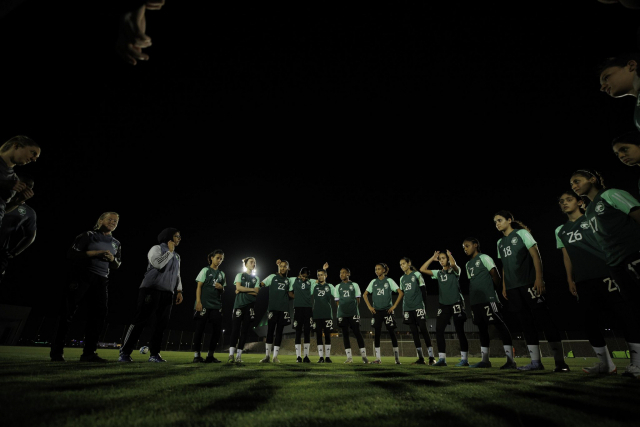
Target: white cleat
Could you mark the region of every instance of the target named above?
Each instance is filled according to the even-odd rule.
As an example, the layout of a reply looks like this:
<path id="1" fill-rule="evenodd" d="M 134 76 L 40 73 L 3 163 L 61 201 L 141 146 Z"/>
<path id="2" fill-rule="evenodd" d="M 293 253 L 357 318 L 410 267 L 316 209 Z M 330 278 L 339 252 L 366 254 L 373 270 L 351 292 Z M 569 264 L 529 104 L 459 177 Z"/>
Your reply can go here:
<path id="1" fill-rule="evenodd" d="M 270 361 L 270 356 L 265 356 L 264 358 L 260 360 L 260 363 L 269 363 Z"/>
<path id="2" fill-rule="evenodd" d="M 364 364 L 369 364 L 368 358 L 365 356 L 364 357 L 363 355 L 362 360 Z"/>
<path id="3" fill-rule="evenodd" d="M 352 357 L 350 357 L 343 363 L 348 364 L 352 364 L 353 362 L 353 361 Z"/>
<path id="4" fill-rule="evenodd" d="M 633 365 L 630 364 L 626 369 L 622 376 L 628 377 L 632 377 L 638 379 L 640 379 L 640 367 Z"/>
<path id="5" fill-rule="evenodd" d="M 273 356 L 272 363 L 281 363 L 281 362 L 276 355 L 274 358 Z"/>
<path id="6" fill-rule="evenodd" d="M 612 375 L 617 373 L 617 369 L 615 365 L 611 371 L 607 364 L 602 362 L 598 362 L 595 366 L 582 368 L 582 371 L 588 374 L 608 375 Z"/>

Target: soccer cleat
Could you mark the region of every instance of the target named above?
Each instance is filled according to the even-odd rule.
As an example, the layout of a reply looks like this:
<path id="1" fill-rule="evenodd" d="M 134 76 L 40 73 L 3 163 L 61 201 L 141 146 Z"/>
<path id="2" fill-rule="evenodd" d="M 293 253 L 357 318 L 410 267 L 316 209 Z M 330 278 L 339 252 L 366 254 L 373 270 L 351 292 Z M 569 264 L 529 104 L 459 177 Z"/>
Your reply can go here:
<path id="1" fill-rule="evenodd" d="M 554 372 L 558 373 L 559 372 L 569 372 L 570 370 L 569 366 L 566 363 L 562 362 L 560 363 L 556 363 L 556 365 L 553 371 Z"/>
<path id="2" fill-rule="evenodd" d="M 525 366 L 519 367 L 516 369 L 523 371 L 542 370 L 544 370 L 544 366 L 542 365 L 541 361 L 536 361 L 532 360 L 530 364 Z"/>
<path id="3" fill-rule="evenodd" d="M 204 361 L 204 359 L 202 357 L 198 356 L 193 358 L 193 363 L 203 363 Z"/>
<path id="4" fill-rule="evenodd" d="M 490 362 L 481 361 L 477 363 L 469 366 L 471 368 L 490 368 L 492 367 L 491 362 Z"/>
<path id="5" fill-rule="evenodd" d="M 118 360 L 118 362 L 133 362 L 133 360 L 130 355 L 122 354 L 120 354 Z"/>
<path id="6" fill-rule="evenodd" d="M 235 359 L 234 355 L 229 355 L 228 362 L 226 363 L 235 363 Z"/>
<path id="7" fill-rule="evenodd" d="M 303 363 L 310 363 L 310 359 L 307 357 L 309 356 L 305 356 L 303 360 Z"/>
<path id="8" fill-rule="evenodd" d="M 630 364 L 625 370 L 625 371 L 622 375 L 622 376 L 636 378 L 640 378 L 640 367 L 633 365 Z"/>
<path id="9" fill-rule="evenodd" d="M 297 363 L 301 363 L 303 362 L 302 357 L 298 356 L 296 360 Z"/>
<path id="10" fill-rule="evenodd" d="M 372 360 L 371 364 L 381 364 L 381 360 L 379 359 L 377 359 L 373 361 Z"/>
<path id="11" fill-rule="evenodd" d="M 272 359 L 272 363 L 281 363 L 281 361 L 277 358 L 279 357 L 275 356 Z"/>
<path id="12" fill-rule="evenodd" d="M 99 357 L 97 353 L 93 352 L 95 353 L 89 354 L 85 354 L 83 353 L 80 358 L 80 361 L 85 362 L 89 362 L 106 363 L 107 361 L 106 359 Z"/>
<path id="13" fill-rule="evenodd" d="M 326 356 L 328 357 L 325 357 L 324 361 L 326 362 L 324 363 L 332 363 L 332 359 L 331 361 L 330 357 Z"/>
<path id="14" fill-rule="evenodd" d="M 353 362 L 353 361 L 352 357 L 348 357 L 344 363 L 347 364 L 352 364 Z"/>
<path id="15" fill-rule="evenodd" d="M 399 365 L 402 363 L 398 360 L 400 359 L 396 359 L 395 362 L 395 364 Z"/>
<path id="16" fill-rule="evenodd" d="M 504 365 L 500 367 L 501 370 L 512 369 L 517 369 L 517 365 L 515 361 L 507 361 Z"/>
<path id="17" fill-rule="evenodd" d="M 362 360 L 364 364 L 369 364 L 368 358 L 365 356 L 364 357 L 363 355 Z"/>
<path id="18" fill-rule="evenodd" d="M 325 363 L 324 357 L 320 357 L 317 363 Z"/>
<path id="19" fill-rule="evenodd" d="M 424 358 L 420 358 L 411 364 L 414 365 L 425 365 L 428 363 L 426 363 Z"/>
<path id="20" fill-rule="evenodd" d="M 459 367 L 468 367 L 469 365 L 468 360 L 466 359 L 462 359 L 454 366 Z"/>
<path id="21" fill-rule="evenodd" d="M 598 362 L 595 366 L 591 367 L 582 368 L 582 371 L 588 374 L 592 374 L 607 375 L 611 374 L 612 375 L 617 373 L 617 367 L 614 367 L 613 370 L 610 370 L 607 364 L 602 362 Z"/>
<path id="22" fill-rule="evenodd" d="M 434 365 L 436 362 L 435 363 L 435 358 L 431 356 L 430 355 L 428 364 L 430 365 Z"/>
<path id="23" fill-rule="evenodd" d="M 205 360 L 204 359 L 204 363 L 220 363 L 222 362 L 213 356 L 207 356 Z"/>
<path id="24" fill-rule="evenodd" d="M 65 362 L 64 356 L 62 355 L 50 355 L 50 361 L 53 362 Z"/>
<path id="25" fill-rule="evenodd" d="M 446 360 L 443 358 L 439 358 L 439 359 L 435 364 L 434 362 L 433 366 L 447 366 Z"/>
<path id="26" fill-rule="evenodd" d="M 243 362 L 240 355 L 239 354 L 236 358 L 235 363 L 238 364 L 243 364 Z"/>
<path id="27" fill-rule="evenodd" d="M 153 355 L 149 357 L 148 361 L 151 362 L 159 363 L 166 362 L 166 360 L 162 358 L 160 354 L 156 354 L 158 355 Z"/>
<path id="28" fill-rule="evenodd" d="M 269 363 L 270 361 L 270 356 L 266 355 L 263 359 L 260 360 L 260 363 Z"/>

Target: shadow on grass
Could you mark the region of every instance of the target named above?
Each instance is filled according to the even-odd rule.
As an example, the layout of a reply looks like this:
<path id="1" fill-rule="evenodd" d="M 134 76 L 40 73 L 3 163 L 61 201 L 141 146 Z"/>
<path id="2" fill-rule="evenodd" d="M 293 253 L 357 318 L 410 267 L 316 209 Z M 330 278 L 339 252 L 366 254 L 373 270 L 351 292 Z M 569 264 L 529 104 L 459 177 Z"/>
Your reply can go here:
<path id="1" fill-rule="evenodd" d="M 260 406 L 268 403 L 275 394 L 279 388 L 275 386 L 267 384 L 262 384 L 258 387 L 233 394 L 224 397 L 215 399 L 215 402 L 201 409 L 200 413 L 204 416 L 210 413 L 231 412 L 239 412 L 256 411 Z"/>
<path id="2" fill-rule="evenodd" d="M 562 425 L 551 419 L 552 415 L 548 417 L 537 415 L 533 415 L 529 413 L 522 413 L 508 406 L 488 403 L 484 403 L 481 405 L 470 405 L 477 413 L 486 415 L 506 421 L 510 425 L 528 426 L 537 427 L 541 426 L 550 427 L 558 426 Z M 551 414 L 554 412 L 547 412 Z"/>

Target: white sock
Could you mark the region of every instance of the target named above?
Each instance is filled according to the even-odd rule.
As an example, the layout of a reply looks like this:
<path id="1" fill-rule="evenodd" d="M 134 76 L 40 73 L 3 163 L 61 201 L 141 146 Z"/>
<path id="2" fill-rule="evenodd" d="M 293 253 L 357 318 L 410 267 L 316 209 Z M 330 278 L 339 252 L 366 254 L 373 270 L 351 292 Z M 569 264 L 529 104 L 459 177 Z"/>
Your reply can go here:
<path id="1" fill-rule="evenodd" d="M 541 358 L 539 347 L 539 345 L 528 345 L 529 354 L 532 361 L 540 361 L 540 356 Z"/>
<path id="2" fill-rule="evenodd" d="M 439 359 L 446 359 L 446 353 L 439 353 Z"/>
<path id="3" fill-rule="evenodd" d="M 273 358 L 276 358 L 278 355 L 280 347 L 278 346 L 274 346 L 273 351 Z"/>
<path id="4" fill-rule="evenodd" d="M 318 348 L 318 353 L 320 358 L 322 358 L 324 354 L 323 345 L 319 345 L 317 346 Z"/>
<path id="5" fill-rule="evenodd" d="M 326 345 L 325 343 L 325 348 L 326 356 L 324 357 L 330 357 L 330 355 L 331 345 Z"/>
<path id="6" fill-rule="evenodd" d="M 295 344 L 296 357 L 301 357 L 301 344 Z"/>
<path id="7" fill-rule="evenodd" d="M 347 358 L 352 358 L 352 355 L 350 347 L 349 349 L 345 349 L 345 351 Z"/>
<path id="8" fill-rule="evenodd" d="M 434 357 L 433 347 L 428 347 L 428 353 L 429 357 Z"/>
<path id="9" fill-rule="evenodd" d="M 489 359 L 490 350 L 489 347 L 481 347 L 481 351 L 482 359 L 483 362 L 487 362 L 491 361 Z"/>
<path id="10" fill-rule="evenodd" d="M 272 348 L 273 348 L 273 344 L 266 344 L 266 356 L 269 357 L 270 357 Z"/>
<path id="11" fill-rule="evenodd" d="M 468 351 L 461 351 L 461 359 L 464 360 L 468 360 Z"/>
<path id="12" fill-rule="evenodd" d="M 361 355 L 363 359 L 366 358 L 366 348 L 361 348 L 359 349 L 361 354 Z"/>
<path id="13" fill-rule="evenodd" d="M 603 347 L 593 347 L 597 357 L 598 357 L 599 361 L 607 365 L 610 370 L 612 370 L 615 366 L 615 365 L 612 360 L 607 347 L 606 345 Z"/>
<path id="14" fill-rule="evenodd" d="M 229 350 L 229 355 L 232 356 L 233 356 L 236 350 L 236 348 L 234 347 L 230 347 Z"/>
<path id="15" fill-rule="evenodd" d="M 419 348 L 416 348 L 417 354 L 419 359 L 424 359 L 424 355 L 421 347 L 417 347 Z"/>
<path id="16" fill-rule="evenodd" d="M 237 352 L 237 358 L 241 358 L 241 355 L 243 351 L 243 349 L 238 349 Z"/>
<path id="17" fill-rule="evenodd" d="M 627 343 L 628 347 L 629 347 L 630 357 L 630 364 L 636 366 L 640 367 L 640 343 Z"/>
<path id="18" fill-rule="evenodd" d="M 310 348 L 310 343 L 305 343 L 304 346 L 304 357 L 308 357 Z"/>
<path id="19" fill-rule="evenodd" d="M 194 352 L 194 358 L 196 357 L 200 357 L 200 352 Z"/>
<path id="20" fill-rule="evenodd" d="M 399 351 L 398 347 L 393 347 L 393 349 L 394 355 L 396 360 L 399 360 Z"/>
<path id="21" fill-rule="evenodd" d="M 375 356 L 378 361 L 379 359 L 380 361 L 381 357 L 380 347 L 376 347 L 375 350 Z"/>
<path id="22" fill-rule="evenodd" d="M 512 350 L 513 350 L 511 345 L 503 345 L 506 357 L 509 362 L 513 362 L 513 357 Z"/>
<path id="23" fill-rule="evenodd" d="M 549 346 L 552 351 L 555 363 L 556 362 L 557 363 L 561 362 L 564 363 L 564 358 L 562 346 L 561 342 L 548 342 Z"/>

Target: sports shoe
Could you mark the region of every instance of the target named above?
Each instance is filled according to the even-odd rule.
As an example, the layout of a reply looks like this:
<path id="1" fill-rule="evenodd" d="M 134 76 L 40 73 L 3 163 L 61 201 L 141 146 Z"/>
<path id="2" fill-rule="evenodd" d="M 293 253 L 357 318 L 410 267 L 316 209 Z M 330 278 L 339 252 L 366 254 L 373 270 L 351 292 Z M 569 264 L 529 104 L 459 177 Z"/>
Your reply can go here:
<path id="1" fill-rule="evenodd" d="M 443 358 L 439 358 L 437 362 L 432 365 L 434 366 L 447 366 L 446 360 Z"/>
<path id="2" fill-rule="evenodd" d="M 397 358 L 395 361 L 395 364 L 400 365 L 401 363 Z"/>
<path id="3" fill-rule="evenodd" d="M 50 361 L 53 362 L 65 362 L 64 356 L 62 355 L 50 355 Z"/>
<path id="4" fill-rule="evenodd" d="M 569 372 L 570 370 L 569 366 L 566 363 L 562 362 L 560 363 L 556 363 L 556 365 L 553 371 L 554 372 L 558 373 L 559 372 Z"/>
<path id="5" fill-rule="evenodd" d="M 122 354 L 120 354 L 118 360 L 118 362 L 133 362 L 133 360 L 130 355 Z"/>
<path id="6" fill-rule="evenodd" d="M 364 357 L 363 355 L 362 360 L 364 364 L 369 364 L 368 358 L 365 356 Z"/>
<path id="7" fill-rule="evenodd" d="M 522 371 L 543 370 L 544 370 L 544 366 L 542 365 L 541 361 L 536 361 L 532 360 L 531 363 L 525 366 L 519 367 L 517 369 Z"/>
<path id="8" fill-rule="evenodd" d="M 468 367 L 469 365 L 468 360 L 466 359 L 460 359 L 460 361 L 454 366 L 459 367 Z"/>
<path id="9" fill-rule="evenodd" d="M 149 357 L 148 361 L 151 362 L 161 363 L 162 362 L 166 362 L 166 360 L 162 358 L 160 354 L 156 354 L 158 355 L 153 355 Z"/>
<path id="10" fill-rule="evenodd" d="M 588 374 L 595 374 L 606 375 L 610 374 L 612 375 L 617 373 L 617 367 L 614 367 L 613 370 L 609 370 L 609 368 L 607 364 L 602 362 L 598 362 L 595 366 L 591 367 L 582 368 L 582 371 Z"/>
<path id="11" fill-rule="evenodd" d="M 213 356 L 207 356 L 205 360 L 204 359 L 204 363 L 220 363 L 222 362 Z"/>
<path id="12" fill-rule="evenodd" d="M 275 356 L 272 359 L 272 363 L 281 363 L 281 361 L 277 358 L 279 357 Z"/>
<path id="13" fill-rule="evenodd" d="M 627 377 L 640 378 L 640 367 L 633 365 L 630 364 L 625 370 L 625 372 L 621 375 Z"/>
<path id="14" fill-rule="evenodd" d="M 301 361 L 304 363 L 310 363 L 310 358 L 309 360 L 308 356 L 305 356 L 303 360 Z"/>
<path id="15" fill-rule="evenodd" d="M 302 357 L 298 356 L 296 360 L 297 363 L 301 363 L 303 362 Z"/>
<path id="16" fill-rule="evenodd" d="M 491 368 L 492 366 L 491 362 L 490 362 L 481 361 L 477 363 L 469 366 L 471 368 Z"/>
<path id="17" fill-rule="evenodd" d="M 507 361 L 504 365 L 500 367 L 501 370 L 512 369 L 517 369 L 517 365 L 515 361 Z"/>
<path id="18" fill-rule="evenodd" d="M 348 357 L 344 363 L 347 364 L 352 364 L 353 362 L 353 361 L 352 357 L 349 357 L 349 359 Z"/>
<path id="19" fill-rule="evenodd" d="M 236 364 L 243 364 L 243 362 L 240 355 L 237 355 L 235 361 Z"/>
<path id="20" fill-rule="evenodd" d="M 89 354 L 85 354 L 83 353 L 80 358 L 80 361 L 85 362 L 89 362 L 106 363 L 107 361 L 106 359 L 99 357 L 97 353 L 93 352 L 95 353 Z"/>
<path id="21" fill-rule="evenodd" d="M 204 359 L 200 356 L 196 356 L 198 357 L 194 357 L 193 362 L 194 363 L 204 363 Z"/>
<path id="22" fill-rule="evenodd" d="M 380 364 L 382 363 L 380 359 L 377 359 L 373 361 L 372 360 L 371 364 Z"/>
<path id="23" fill-rule="evenodd" d="M 325 363 L 324 357 L 320 357 L 317 363 Z"/>
<path id="24" fill-rule="evenodd" d="M 235 363 L 235 359 L 234 355 L 229 355 L 228 362 L 226 363 Z"/>
<path id="25" fill-rule="evenodd" d="M 270 361 L 270 357 L 271 356 L 267 355 L 262 359 L 261 358 L 260 363 L 269 363 Z"/>
<path id="26" fill-rule="evenodd" d="M 330 357 L 325 357 L 324 359 L 325 363 L 332 363 L 332 359 L 331 361 Z"/>
<path id="27" fill-rule="evenodd" d="M 430 365 L 434 365 L 436 362 L 435 363 L 435 358 L 431 356 L 430 355 L 428 364 Z"/>
<path id="28" fill-rule="evenodd" d="M 428 363 L 426 363 L 424 358 L 420 358 L 411 364 L 414 365 L 425 365 Z"/>

